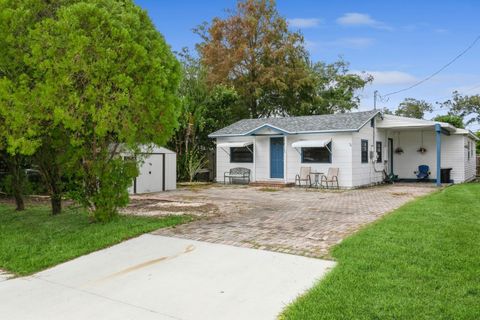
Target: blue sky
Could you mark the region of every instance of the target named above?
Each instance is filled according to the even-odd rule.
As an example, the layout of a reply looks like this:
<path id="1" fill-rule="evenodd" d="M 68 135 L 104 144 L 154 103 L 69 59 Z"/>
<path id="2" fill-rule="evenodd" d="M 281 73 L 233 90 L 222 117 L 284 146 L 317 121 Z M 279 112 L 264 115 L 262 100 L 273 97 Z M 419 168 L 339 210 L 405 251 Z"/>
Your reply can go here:
<path id="1" fill-rule="evenodd" d="M 436 71 L 468 46 L 480 33 L 480 26 L 478 15 L 480 11 L 480 1 L 469 0 L 449 1 L 354 1 L 277 0 L 279 13 L 288 19 L 292 29 L 303 32 L 312 59 L 333 62 L 340 56 L 350 63 L 351 70 L 369 72 L 376 77 L 374 83 L 361 92 L 362 100 L 360 110 L 373 109 L 373 91 L 377 90 L 384 95 L 390 92 L 407 87 Z M 191 30 L 204 21 L 210 21 L 213 17 L 224 16 L 226 8 L 234 8 L 236 1 L 230 0 L 215 0 L 207 1 L 181 0 L 173 1 L 135 0 L 136 3 L 146 10 L 173 50 L 178 50 L 185 46 L 192 48 L 199 39 Z M 378 106 L 393 109 L 406 97 L 422 99 L 432 103 L 448 99 L 454 89 L 466 94 L 480 94 L 480 40 L 469 52 L 437 76 L 417 88 L 392 96 L 387 100 L 379 101 Z M 446 112 L 442 110 L 437 110 L 426 118 Z"/>

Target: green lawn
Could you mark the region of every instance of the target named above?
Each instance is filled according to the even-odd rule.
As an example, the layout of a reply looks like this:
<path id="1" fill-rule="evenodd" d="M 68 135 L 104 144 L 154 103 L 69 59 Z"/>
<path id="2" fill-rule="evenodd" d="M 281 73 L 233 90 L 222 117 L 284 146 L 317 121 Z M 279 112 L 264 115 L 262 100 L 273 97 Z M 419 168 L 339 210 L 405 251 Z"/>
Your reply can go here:
<path id="1" fill-rule="evenodd" d="M 19 275 L 25 275 L 33 273 L 71 259 L 112 245 L 147 232 L 189 221 L 192 217 L 185 217 L 175 216 L 159 218 L 125 216 L 121 216 L 111 222 L 103 224 L 89 222 L 87 215 L 83 210 L 65 209 L 65 212 L 57 216 L 51 216 L 49 208 L 44 206 L 31 206 L 26 211 L 19 213 L 14 211 L 12 207 L 0 204 L 0 268 Z"/>
<path id="2" fill-rule="evenodd" d="M 434 194 L 409 203 L 358 233 L 348 238 L 332 250 L 332 255 L 338 264 L 327 277 L 286 309 L 280 319 L 355 319 L 480 319 L 480 184 L 472 183 L 450 187 Z"/>

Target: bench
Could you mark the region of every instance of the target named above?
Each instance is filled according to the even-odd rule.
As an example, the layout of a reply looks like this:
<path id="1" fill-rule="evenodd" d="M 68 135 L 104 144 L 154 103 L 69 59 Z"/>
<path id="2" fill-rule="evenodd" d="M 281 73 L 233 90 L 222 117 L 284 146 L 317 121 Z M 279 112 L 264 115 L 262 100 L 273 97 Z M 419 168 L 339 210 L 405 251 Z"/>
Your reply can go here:
<path id="1" fill-rule="evenodd" d="M 230 184 L 231 184 L 233 180 L 243 180 L 247 183 L 251 182 L 250 181 L 250 169 L 241 167 L 235 167 L 237 168 L 232 168 L 228 171 L 224 173 L 224 184 L 226 184 L 226 181 L 228 177 L 228 179 Z"/>

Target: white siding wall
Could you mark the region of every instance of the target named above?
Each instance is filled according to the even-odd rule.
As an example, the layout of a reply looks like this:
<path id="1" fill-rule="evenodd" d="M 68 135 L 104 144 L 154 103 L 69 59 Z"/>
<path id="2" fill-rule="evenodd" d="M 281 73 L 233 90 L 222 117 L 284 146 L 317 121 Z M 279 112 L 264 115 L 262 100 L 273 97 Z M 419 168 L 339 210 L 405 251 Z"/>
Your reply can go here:
<path id="1" fill-rule="evenodd" d="M 424 131 L 423 136 L 423 147 L 428 151 L 422 154 L 416 151 L 421 147 L 421 130 L 413 130 L 411 131 L 405 131 L 389 132 L 389 137 L 393 139 L 393 149 L 400 147 L 405 151 L 401 154 L 393 153 L 393 163 L 394 173 L 402 179 L 417 179 L 414 171 L 418 170 L 418 165 L 429 165 L 431 173 L 430 178 L 435 180 L 436 176 L 436 150 L 435 131 Z"/>
<path id="2" fill-rule="evenodd" d="M 405 153 L 399 154 L 394 153 L 394 173 L 398 175 L 400 179 L 416 179 L 415 171 L 417 170 L 419 165 L 429 165 L 431 174 L 429 179 L 436 179 L 436 135 L 433 130 L 423 131 L 423 147 L 427 149 L 427 152 L 422 154 L 416 151 L 421 147 L 421 130 L 415 130 L 407 131 L 403 130 L 394 132 L 388 131 L 388 137 L 392 138 L 394 142 L 394 149 L 400 146 Z M 465 158 L 467 154 L 464 144 L 464 135 L 451 135 L 449 136 L 441 134 L 441 168 L 452 168 L 451 177 L 456 184 L 465 181 L 466 174 L 465 169 L 467 165 Z M 400 135 L 400 144 L 397 136 Z M 473 162 L 473 168 L 476 163 Z"/>
<path id="3" fill-rule="evenodd" d="M 353 133 L 352 138 L 352 162 L 353 172 L 352 186 L 355 187 L 377 183 L 383 181 L 384 160 L 388 158 L 387 150 L 388 144 L 387 138 L 384 130 L 375 129 L 375 142 L 373 135 L 373 129 L 369 122 L 357 132 Z M 369 161 L 366 163 L 361 163 L 361 140 L 368 140 L 369 152 L 368 151 Z M 376 163 L 376 141 L 382 141 L 382 163 Z M 371 152 L 373 152 L 374 158 L 370 158 Z"/>
<path id="4" fill-rule="evenodd" d="M 327 173 L 329 167 L 339 167 L 339 183 L 341 187 L 352 187 L 352 169 L 351 160 L 352 156 L 351 141 L 351 133 L 337 133 L 335 134 L 311 134 L 287 136 L 285 148 L 286 165 L 285 172 L 285 176 L 288 182 L 295 182 L 295 175 L 299 173 L 301 166 L 309 166 L 315 171 Z M 228 154 L 219 147 L 216 152 L 217 160 L 217 174 L 216 181 L 223 182 L 223 174 L 231 168 L 236 167 L 242 167 L 249 168 L 252 172 L 251 181 L 270 181 L 270 136 L 257 136 L 255 137 L 239 137 L 217 138 L 217 143 L 221 143 L 239 141 L 245 141 L 251 139 L 255 139 L 254 152 L 255 163 L 230 163 L 230 158 Z M 327 140 L 332 138 L 332 164 L 302 164 L 300 151 L 291 147 L 292 143 L 301 140 Z"/>
<path id="5" fill-rule="evenodd" d="M 253 182 L 255 179 L 255 174 L 254 167 L 253 163 L 230 163 L 229 148 L 225 148 L 225 151 L 221 148 L 216 148 L 216 165 L 217 163 L 216 181 L 223 183 L 224 179 L 224 173 L 235 167 L 242 167 L 247 168 L 251 170 L 251 178 Z M 229 142 L 249 141 L 252 140 L 253 142 L 253 138 L 249 137 L 226 137 L 224 138 L 217 138 L 217 144 Z M 255 146 L 254 154 L 257 158 L 257 146 Z"/>
<path id="6" fill-rule="evenodd" d="M 174 153 L 168 153 L 166 154 L 165 155 L 165 189 L 168 190 L 175 190 L 176 188 L 176 175 L 177 177 L 176 168 L 176 154 Z"/>
<path id="7" fill-rule="evenodd" d="M 270 136 L 257 136 L 255 139 L 255 159 L 256 163 L 255 168 L 255 181 L 268 181 L 270 178 Z"/>
<path id="8" fill-rule="evenodd" d="M 464 140 L 464 146 L 468 145 L 469 142 L 470 144 L 470 148 L 474 149 L 473 150 L 473 156 L 468 157 L 468 149 L 464 147 L 464 163 L 465 181 L 468 181 L 475 178 L 476 176 L 476 142 L 472 139 L 467 136 L 463 136 Z"/>
<path id="9" fill-rule="evenodd" d="M 288 182 L 295 182 L 295 175 L 300 172 L 300 167 L 304 166 L 311 167 L 313 171 L 327 173 L 329 167 L 335 167 L 339 168 L 339 185 L 342 187 L 348 188 L 352 187 L 352 165 L 351 161 L 352 155 L 352 133 L 336 133 L 334 134 L 307 134 L 303 135 L 287 136 L 287 178 Z M 301 140 L 329 140 L 332 139 L 332 163 L 319 164 L 315 163 L 301 163 L 301 150 L 298 150 L 292 147 L 292 143 Z"/>
<path id="10" fill-rule="evenodd" d="M 441 168 L 452 168 L 451 173 L 451 179 L 456 183 L 465 181 L 464 158 L 466 155 L 464 151 L 464 136 L 460 135 L 452 135 L 448 136 L 441 134 Z M 432 150 L 436 160 L 436 149 L 431 147 Z M 433 176 L 436 177 L 436 171 L 434 174 L 432 171 Z"/>

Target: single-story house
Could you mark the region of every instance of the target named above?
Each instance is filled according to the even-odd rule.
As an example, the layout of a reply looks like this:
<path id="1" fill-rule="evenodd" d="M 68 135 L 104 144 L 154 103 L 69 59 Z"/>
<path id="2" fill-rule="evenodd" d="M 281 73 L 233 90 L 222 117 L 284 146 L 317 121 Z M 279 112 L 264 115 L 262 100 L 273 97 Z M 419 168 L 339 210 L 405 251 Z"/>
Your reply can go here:
<path id="1" fill-rule="evenodd" d="M 250 168 L 250 180 L 254 182 L 270 182 L 293 183 L 301 167 L 308 166 L 314 171 L 326 173 L 329 167 L 340 168 L 338 176 L 340 187 L 351 188 L 379 183 L 383 181 L 385 174 L 393 174 L 402 180 L 417 180 L 416 172 L 420 165 L 428 165 L 430 173 L 428 180 L 440 184 L 441 168 L 451 168 L 450 182 L 459 183 L 474 179 L 476 174 L 476 152 L 475 143 L 478 138 L 470 131 L 458 128 L 446 123 L 402 117 L 385 114 L 377 110 L 371 111 L 309 116 L 244 119 L 208 135 L 216 140 L 216 181 L 224 182 L 224 172 L 236 167 Z"/>
<path id="2" fill-rule="evenodd" d="M 140 151 L 135 156 L 142 159 L 139 169 L 139 175 L 134 180 L 129 190 L 129 194 L 136 194 L 174 190 L 176 189 L 176 153 L 166 148 L 154 145 L 152 146 L 143 146 Z M 126 152 L 123 156 L 133 156 L 127 153 Z"/>

